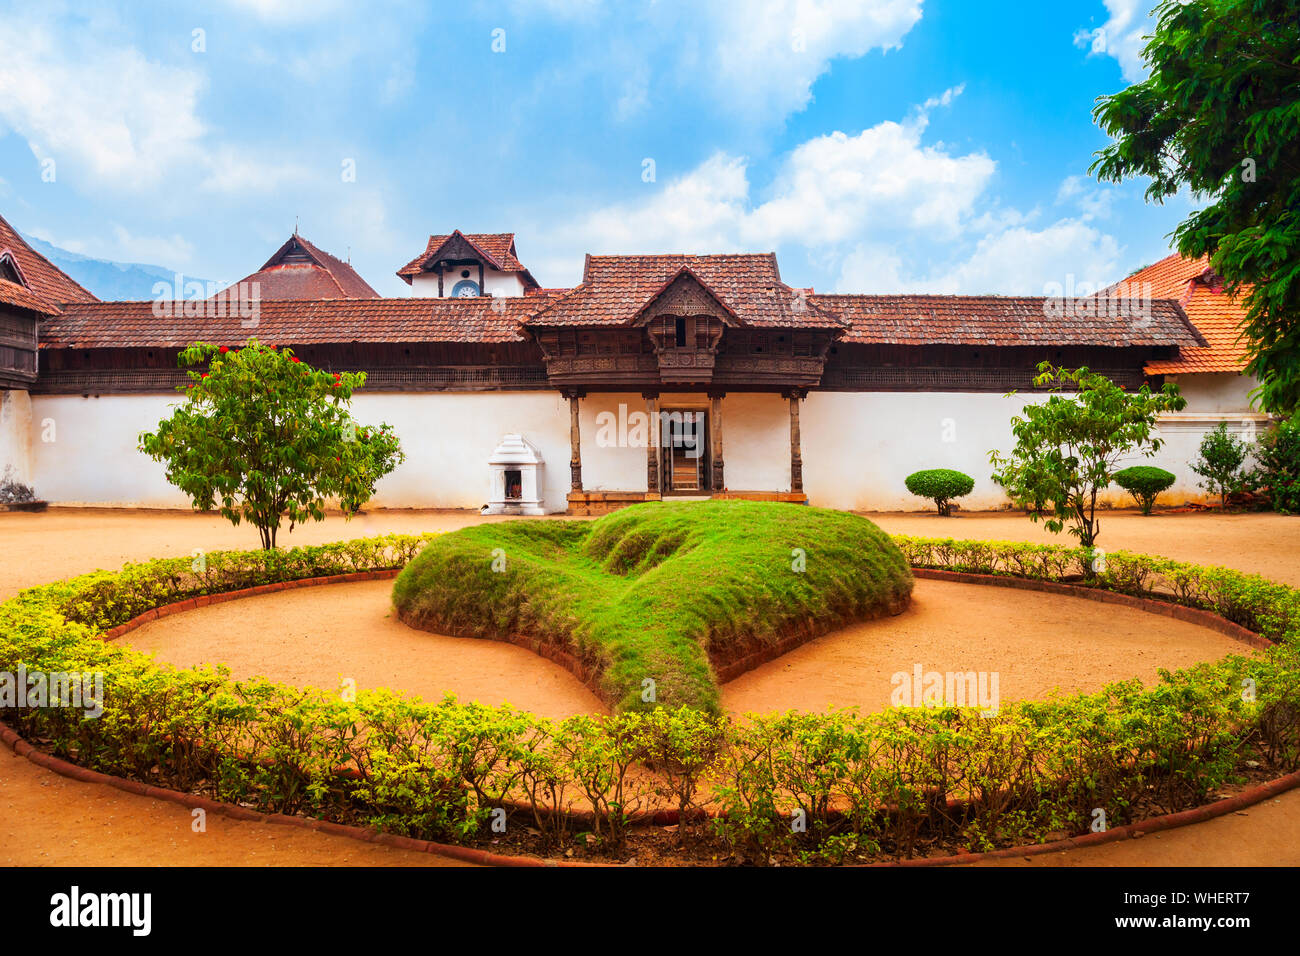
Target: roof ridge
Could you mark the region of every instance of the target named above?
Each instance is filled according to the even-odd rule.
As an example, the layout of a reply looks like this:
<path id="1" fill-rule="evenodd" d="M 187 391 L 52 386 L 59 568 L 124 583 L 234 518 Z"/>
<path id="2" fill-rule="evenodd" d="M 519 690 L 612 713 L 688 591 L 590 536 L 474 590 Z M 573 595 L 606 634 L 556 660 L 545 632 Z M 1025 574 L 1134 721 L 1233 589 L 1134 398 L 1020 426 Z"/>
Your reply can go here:
<path id="1" fill-rule="evenodd" d="M 89 298 L 78 301 L 98 301 L 98 297 L 74 279 L 40 252 L 33 248 L 19 231 L 0 214 L 0 233 L 6 232 L 12 234 L 13 239 L 24 249 L 38 260 L 44 267 L 50 270 L 60 279 L 78 290 Z M 24 274 L 24 280 L 30 284 L 32 277 Z M 49 293 L 45 293 L 44 297 L 49 297 Z M 41 285 L 47 284 L 42 281 Z"/>

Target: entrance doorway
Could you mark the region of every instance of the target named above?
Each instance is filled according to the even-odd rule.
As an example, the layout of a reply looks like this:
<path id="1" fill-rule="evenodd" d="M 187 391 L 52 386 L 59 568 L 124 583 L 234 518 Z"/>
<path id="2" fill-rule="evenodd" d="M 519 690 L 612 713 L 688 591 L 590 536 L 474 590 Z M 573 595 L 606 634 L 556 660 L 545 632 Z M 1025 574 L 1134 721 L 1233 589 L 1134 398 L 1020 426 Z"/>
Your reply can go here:
<path id="1" fill-rule="evenodd" d="M 710 495 L 710 467 L 707 413 L 702 410 L 664 409 L 661 413 L 662 418 L 661 439 L 663 446 L 662 464 L 663 472 L 661 485 L 665 494 Z"/>

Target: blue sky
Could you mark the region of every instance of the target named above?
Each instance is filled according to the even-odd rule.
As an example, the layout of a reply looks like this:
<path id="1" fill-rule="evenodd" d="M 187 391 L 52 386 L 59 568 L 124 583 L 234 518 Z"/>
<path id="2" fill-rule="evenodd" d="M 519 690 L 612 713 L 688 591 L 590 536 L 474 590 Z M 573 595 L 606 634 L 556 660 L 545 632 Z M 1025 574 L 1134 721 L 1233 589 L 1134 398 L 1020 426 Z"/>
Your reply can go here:
<path id="1" fill-rule="evenodd" d="M 786 281 L 826 291 L 1042 294 L 1049 283 L 1104 284 L 1168 253 L 1167 233 L 1193 208 L 1182 196 L 1162 207 L 1144 203 L 1142 182 L 1103 188 L 1086 176 L 1092 153 L 1107 141 L 1091 120 L 1092 101 L 1143 76 L 1139 52 L 1148 0 L 989 4 L 960 0 L 805 0 L 613 3 L 582 0 L 445 4 L 270 0 L 76 5 L 0 2 L 0 213 L 22 230 L 84 255 L 153 263 L 229 282 L 255 270 L 299 222 L 302 235 L 351 262 L 384 295 L 408 289 L 394 274 L 436 231 L 516 231 L 519 255 L 545 286 L 578 282 L 584 252 L 777 251 Z"/>

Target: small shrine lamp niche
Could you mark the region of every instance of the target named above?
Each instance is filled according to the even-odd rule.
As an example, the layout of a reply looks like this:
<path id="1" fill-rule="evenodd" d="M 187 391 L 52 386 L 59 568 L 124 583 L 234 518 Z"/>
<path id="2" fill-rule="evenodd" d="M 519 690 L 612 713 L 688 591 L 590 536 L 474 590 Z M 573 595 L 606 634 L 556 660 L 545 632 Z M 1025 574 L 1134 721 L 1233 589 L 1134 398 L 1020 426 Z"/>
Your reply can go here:
<path id="1" fill-rule="evenodd" d="M 535 448 L 518 434 L 506 434 L 489 459 L 491 471 L 491 487 L 489 500 L 483 514 L 545 515 L 540 493 L 543 460 Z"/>

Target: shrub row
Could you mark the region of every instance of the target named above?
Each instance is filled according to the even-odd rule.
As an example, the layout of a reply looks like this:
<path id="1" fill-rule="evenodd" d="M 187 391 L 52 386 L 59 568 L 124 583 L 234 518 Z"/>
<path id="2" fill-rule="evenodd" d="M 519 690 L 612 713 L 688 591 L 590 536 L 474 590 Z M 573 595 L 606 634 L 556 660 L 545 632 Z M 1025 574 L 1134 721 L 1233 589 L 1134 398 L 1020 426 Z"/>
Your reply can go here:
<path id="1" fill-rule="evenodd" d="M 364 571 L 403 568 L 436 533 L 420 535 L 386 535 L 321 545 L 272 550 L 196 552 L 191 556 L 127 564 L 118 572 L 97 571 L 34 589 L 34 593 L 49 597 L 66 618 L 104 631 L 153 608 L 198 596 L 228 592 L 272 583 Z"/>
<path id="2" fill-rule="evenodd" d="M 1187 606 L 1207 610 L 1276 642 L 1300 642 L 1300 591 L 1260 576 L 1220 567 L 1198 565 L 1167 558 L 1121 551 L 1107 552 L 1058 545 L 916 537 L 897 535 L 892 537 L 913 567 L 1067 582 L 1142 597 L 1162 598 Z"/>
<path id="3" fill-rule="evenodd" d="M 141 612 L 133 590 L 147 584 L 157 604 L 218 588 L 375 567 L 420 547 L 420 539 L 381 539 L 284 554 L 211 554 L 203 571 L 175 558 L 31 589 L 0 605 L 0 671 L 103 672 L 105 713 L 96 720 L 70 708 L 16 708 L 3 714 L 20 733 L 89 768 L 276 812 L 309 815 L 428 839 L 487 841 L 503 809 L 511 829 L 529 827 L 553 848 L 583 839 L 613 852 L 625 844 L 636 812 L 671 806 L 682 812 L 679 838 L 688 845 L 719 847 L 760 863 L 772 856 L 816 862 L 910 855 L 936 840 L 977 850 L 1087 831 L 1102 810 L 1109 826 L 1198 804 L 1241 775 L 1247 757 L 1278 773 L 1300 768 L 1300 656 L 1296 652 L 1298 592 L 1253 576 L 1137 555 L 1112 554 L 1093 586 L 1167 591 L 1169 598 L 1218 611 L 1283 642 L 1259 658 L 1232 657 L 1170 675 L 1145 690 L 1136 680 L 1112 685 L 1100 693 L 1013 704 L 992 717 L 953 707 L 893 709 L 881 713 L 779 714 L 738 722 L 686 708 L 552 721 L 509 708 L 446 701 L 428 704 L 383 690 L 362 692 L 351 702 L 315 689 L 232 679 L 224 668 L 176 669 L 94 635 Z M 899 546 L 921 566 L 1069 580 L 1093 557 L 1075 548 L 900 537 Z"/>

